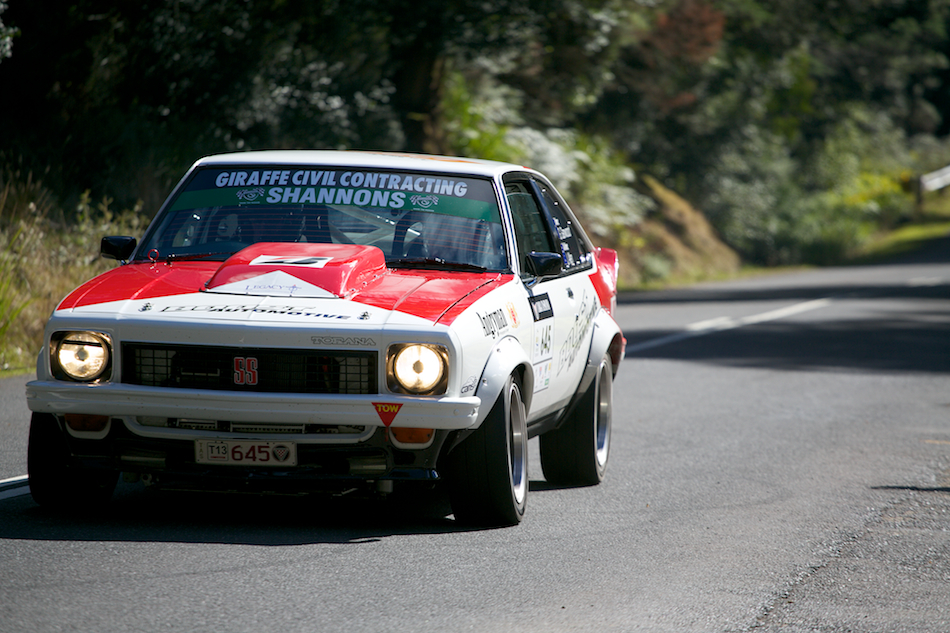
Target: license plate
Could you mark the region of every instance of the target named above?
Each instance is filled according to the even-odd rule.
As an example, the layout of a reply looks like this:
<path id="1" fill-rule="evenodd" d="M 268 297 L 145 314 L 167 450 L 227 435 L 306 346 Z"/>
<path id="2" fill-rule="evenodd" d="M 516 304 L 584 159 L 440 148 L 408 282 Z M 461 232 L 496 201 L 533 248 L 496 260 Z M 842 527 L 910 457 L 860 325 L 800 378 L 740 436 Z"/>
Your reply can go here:
<path id="1" fill-rule="evenodd" d="M 195 449 L 196 462 L 200 464 L 219 464 L 253 466 L 273 466 L 278 467 L 297 466 L 296 445 L 292 442 L 286 442 L 234 440 L 196 440 Z"/>

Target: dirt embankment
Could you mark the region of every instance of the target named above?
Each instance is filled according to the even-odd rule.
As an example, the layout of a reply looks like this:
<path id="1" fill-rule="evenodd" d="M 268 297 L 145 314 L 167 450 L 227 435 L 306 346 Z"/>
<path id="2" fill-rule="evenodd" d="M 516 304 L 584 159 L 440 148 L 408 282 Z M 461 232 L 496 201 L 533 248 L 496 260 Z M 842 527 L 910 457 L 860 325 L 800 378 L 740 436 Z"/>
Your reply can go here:
<path id="1" fill-rule="evenodd" d="M 623 229 L 609 239 L 618 250 L 621 262 L 620 286 L 629 288 L 654 283 L 687 282 L 737 272 L 741 264 L 738 254 L 723 242 L 704 215 L 679 196 L 649 176 L 642 176 L 638 182 L 638 190 L 656 201 L 656 209 L 637 225 Z"/>

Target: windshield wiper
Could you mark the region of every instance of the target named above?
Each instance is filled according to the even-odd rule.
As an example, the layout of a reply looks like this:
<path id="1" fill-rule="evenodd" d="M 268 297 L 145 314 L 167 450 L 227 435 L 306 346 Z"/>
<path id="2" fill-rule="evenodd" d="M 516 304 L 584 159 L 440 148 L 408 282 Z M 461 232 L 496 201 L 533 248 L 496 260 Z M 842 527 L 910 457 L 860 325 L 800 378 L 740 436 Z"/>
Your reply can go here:
<path id="1" fill-rule="evenodd" d="M 484 272 L 488 269 L 483 266 L 468 263 L 447 261 L 441 258 L 429 257 L 414 257 L 410 258 L 403 258 L 387 263 L 388 266 L 396 268 L 427 268 L 466 271 Z"/>
<path id="2" fill-rule="evenodd" d="M 192 253 L 175 254 L 177 253 L 170 254 L 165 258 L 166 262 L 195 260 L 218 256 L 225 256 L 229 257 L 234 254 L 231 250 L 227 252 Z"/>

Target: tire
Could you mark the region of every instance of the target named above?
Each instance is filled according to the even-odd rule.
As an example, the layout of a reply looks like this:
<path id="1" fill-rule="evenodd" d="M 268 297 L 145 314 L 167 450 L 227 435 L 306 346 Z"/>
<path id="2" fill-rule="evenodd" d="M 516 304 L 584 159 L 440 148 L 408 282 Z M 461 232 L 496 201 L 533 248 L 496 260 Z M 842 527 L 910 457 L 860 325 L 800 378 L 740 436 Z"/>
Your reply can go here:
<path id="1" fill-rule="evenodd" d="M 495 527 L 517 525 L 524 518 L 528 489 L 528 441 L 525 410 L 519 381 L 512 375 L 482 425 L 449 454 L 448 480 L 451 504 L 457 521 L 475 525 Z"/>
<path id="2" fill-rule="evenodd" d="M 612 409 L 612 364 L 609 356 L 604 356 L 593 381 L 561 427 L 540 436 L 539 443 L 541 462 L 545 478 L 549 483 L 557 485 L 586 486 L 599 484 L 604 479 L 609 455 Z"/>
<path id="3" fill-rule="evenodd" d="M 70 456 L 64 432 L 51 414 L 33 413 L 30 426 L 28 450 L 28 474 L 30 491 L 35 502 L 44 507 L 56 510 L 83 510 L 103 505 L 109 501 L 117 484 L 118 472 L 114 471 L 82 468 L 69 464 Z"/>

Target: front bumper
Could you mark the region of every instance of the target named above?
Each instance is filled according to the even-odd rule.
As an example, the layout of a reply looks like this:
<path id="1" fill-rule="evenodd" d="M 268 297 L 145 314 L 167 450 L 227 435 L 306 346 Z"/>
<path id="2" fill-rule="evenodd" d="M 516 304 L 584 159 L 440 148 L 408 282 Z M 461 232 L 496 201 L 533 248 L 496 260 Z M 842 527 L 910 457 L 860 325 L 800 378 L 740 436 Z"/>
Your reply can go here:
<path id="1" fill-rule="evenodd" d="M 126 416 L 149 416 L 261 423 L 348 425 L 371 427 L 410 427 L 443 430 L 461 430 L 475 428 L 481 402 L 479 397 L 441 398 L 420 398 L 385 394 L 363 395 L 347 395 L 260 393 L 161 388 L 114 383 L 92 385 L 57 381 L 32 381 L 25 386 L 28 407 L 35 412 L 59 414 L 76 413 L 121 417 Z M 150 428 L 150 436 L 161 437 L 160 430 Z M 167 434 L 168 439 L 174 439 L 175 434 Z"/>

